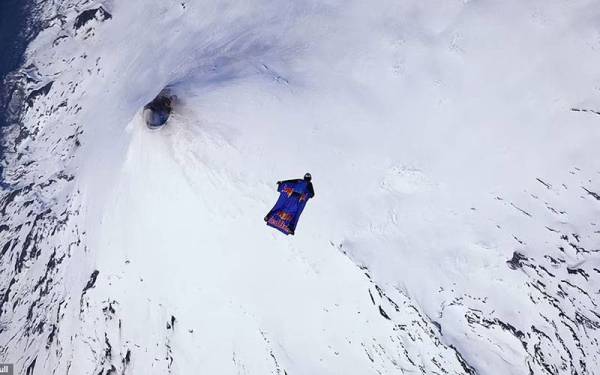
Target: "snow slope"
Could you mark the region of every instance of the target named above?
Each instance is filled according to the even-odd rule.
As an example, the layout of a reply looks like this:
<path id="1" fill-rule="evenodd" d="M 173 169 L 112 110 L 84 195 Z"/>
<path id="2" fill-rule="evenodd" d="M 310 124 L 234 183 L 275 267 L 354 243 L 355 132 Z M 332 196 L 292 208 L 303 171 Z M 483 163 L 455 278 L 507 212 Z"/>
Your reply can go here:
<path id="1" fill-rule="evenodd" d="M 5 155 L 0 206 L 0 362 L 14 362 L 19 373 L 34 374 L 403 374 L 600 374 L 600 281 L 599 175 L 600 103 L 600 7 L 597 1 L 425 1 L 336 2 L 110 1 L 40 1 L 37 16 L 45 28 L 28 47 L 25 65 L 4 81 L 14 123 L 3 139 L 11 152 Z M 265 226 L 262 218 L 276 200 L 275 181 L 300 176 L 311 171 L 317 197 L 309 202 L 294 236 L 287 237 Z M 179 99 L 167 128 L 150 132 L 141 121 L 140 109 L 168 84 Z"/>

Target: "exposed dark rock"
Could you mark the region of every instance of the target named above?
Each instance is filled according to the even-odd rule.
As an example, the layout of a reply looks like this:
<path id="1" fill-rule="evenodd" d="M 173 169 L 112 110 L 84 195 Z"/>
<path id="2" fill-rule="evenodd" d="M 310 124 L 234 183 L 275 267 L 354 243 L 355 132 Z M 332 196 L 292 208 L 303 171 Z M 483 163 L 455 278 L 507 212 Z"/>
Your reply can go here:
<path id="1" fill-rule="evenodd" d="M 27 368 L 26 373 L 26 375 L 33 375 L 37 357 L 35 358 L 34 358 Z"/>
<path id="2" fill-rule="evenodd" d="M 456 355 L 457 359 L 466 373 L 470 375 L 477 375 L 477 371 L 473 367 L 469 365 L 465 359 L 463 357 L 460 352 L 455 346 L 451 345 L 448 346 L 452 349 L 453 349 Z"/>
<path id="3" fill-rule="evenodd" d="M 589 278 L 589 274 L 584 271 L 583 269 L 577 268 L 573 269 L 571 268 L 567 268 L 567 272 L 570 274 L 578 274 L 585 278 L 586 282 Z"/>
<path id="4" fill-rule="evenodd" d="M 94 270 L 90 276 L 90 278 L 85 286 L 82 291 L 82 292 L 84 295 L 87 291 L 88 290 L 94 287 L 95 285 L 96 280 L 99 273 L 99 271 L 98 270 Z"/>
<path id="5" fill-rule="evenodd" d="M 379 306 L 379 312 L 385 319 L 390 320 L 391 320 L 388 314 L 385 312 L 381 306 Z"/>
<path id="6" fill-rule="evenodd" d="M 80 312 L 83 312 L 83 309 L 84 297 L 88 290 L 94 287 L 96 282 L 99 271 L 98 270 L 94 270 L 90 276 L 90 278 L 84 287 L 81 294 L 80 303 Z"/>
<path id="7" fill-rule="evenodd" d="M 584 187 L 581 188 L 586 191 L 589 195 L 595 198 L 595 199 L 600 201 L 600 195 L 597 193 L 589 190 Z"/>
<path id="8" fill-rule="evenodd" d="M 47 339 L 46 349 L 49 349 L 54 340 L 55 335 L 57 331 L 57 326 L 53 324 L 50 332 Z"/>
<path id="9" fill-rule="evenodd" d="M 509 204 L 520 212 L 529 217 L 532 217 L 532 215 L 528 212 L 524 210 L 512 203 Z"/>
<path id="10" fill-rule="evenodd" d="M 0 318 L 4 312 L 4 306 L 6 302 L 8 302 L 10 295 L 12 286 L 16 283 L 16 278 L 12 278 L 8 286 L 5 290 L 2 299 L 0 299 Z M 0 331 L 1 333 L 1 328 Z"/>
<path id="11" fill-rule="evenodd" d="M 50 81 L 45 85 L 35 90 L 31 91 L 26 100 L 27 103 L 29 107 L 33 106 L 34 101 L 39 97 L 44 96 L 46 96 L 49 92 L 53 85 L 54 81 Z"/>
<path id="12" fill-rule="evenodd" d="M 536 178 L 537 181 L 544 185 L 547 189 L 551 189 L 551 185 L 548 183 L 539 178 Z"/>
<path id="13" fill-rule="evenodd" d="M 101 22 L 112 18 L 112 15 L 106 11 L 103 7 L 98 7 L 100 8 L 90 9 L 86 10 L 79 14 L 75 20 L 74 25 L 74 29 L 77 30 L 84 26 L 87 23 L 93 19 Z"/>
<path id="14" fill-rule="evenodd" d="M 600 115 L 600 111 L 593 110 L 589 109 L 575 108 L 571 108 L 571 111 L 574 112 L 585 112 L 592 113 L 598 115 Z"/>
<path id="15" fill-rule="evenodd" d="M 9 240 L 9 241 L 5 243 L 0 252 L 0 257 L 3 257 L 12 243 L 12 240 Z"/>
<path id="16" fill-rule="evenodd" d="M 166 326 L 168 330 L 169 329 L 174 329 L 176 318 L 173 316 L 171 316 L 170 321 L 168 321 Z"/>
<path id="17" fill-rule="evenodd" d="M 112 347 L 109 341 L 107 333 L 105 333 L 105 345 L 104 354 L 105 358 L 110 360 L 110 359 L 112 356 Z"/>
<path id="18" fill-rule="evenodd" d="M 515 250 L 511 259 L 507 261 L 508 266 L 512 269 L 515 270 L 523 267 L 523 262 L 524 261 L 529 259 L 522 254 L 516 251 Z"/>
<path id="19" fill-rule="evenodd" d="M 116 303 L 116 301 L 108 301 L 108 305 L 104 307 L 102 309 L 107 319 L 112 319 L 112 318 L 116 311 L 113 306 L 113 303 Z"/>

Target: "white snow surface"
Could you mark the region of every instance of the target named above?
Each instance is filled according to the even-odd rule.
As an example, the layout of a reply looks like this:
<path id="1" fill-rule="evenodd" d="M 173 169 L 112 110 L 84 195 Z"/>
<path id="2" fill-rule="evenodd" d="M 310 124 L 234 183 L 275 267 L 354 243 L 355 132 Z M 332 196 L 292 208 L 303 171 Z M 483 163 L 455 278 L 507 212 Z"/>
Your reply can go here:
<path id="1" fill-rule="evenodd" d="M 84 1 L 40 2 L 38 8 L 46 27 L 29 46 L 24 67 L 16 73 L 23 109 L 5 141 L 11 148 L 4 161 L 0 242 L 0 361 L 14 364 L 21 374 L 600 374 L 600 195 L 600 115 L 600 15 L 600 4 L 597 0 L 515 1 L 248 1 L 172 0 Z M 286 236 L 265 225 L 263 218 L 277 198 L 275 181 L 298 177 L 311 172 L 316 194 L 302 214 L 295 236 Z M 141 108 L 167 85 L 177 96 L 174 112 L 164 129 L 149 131 L 141 117 Z M 101 7 L 92 20 L 76 28 L 80 13 Z M 47 95 L 25 97 L 52 81 Z"/>

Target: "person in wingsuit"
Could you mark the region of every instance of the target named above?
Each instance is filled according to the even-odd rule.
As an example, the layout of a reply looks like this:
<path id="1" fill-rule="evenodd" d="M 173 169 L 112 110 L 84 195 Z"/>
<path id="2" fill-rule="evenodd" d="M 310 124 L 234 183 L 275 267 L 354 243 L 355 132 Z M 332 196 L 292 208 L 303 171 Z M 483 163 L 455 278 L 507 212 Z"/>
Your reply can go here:
<path id="1" fill-rule="evenodd" d="M 306 173 L 303 179 L 296 179 L 281 181 L 277 181 L 278 191 L 280 194 L 279 198 L 274 206 L 264 218 L 265 222 L 270 226 L 288 235 L 294 235 L 297 224 L 301 214 L 309 199 L 314 197 L 314 190 L 311 180 L 312 178 L 310 173 Z"/>

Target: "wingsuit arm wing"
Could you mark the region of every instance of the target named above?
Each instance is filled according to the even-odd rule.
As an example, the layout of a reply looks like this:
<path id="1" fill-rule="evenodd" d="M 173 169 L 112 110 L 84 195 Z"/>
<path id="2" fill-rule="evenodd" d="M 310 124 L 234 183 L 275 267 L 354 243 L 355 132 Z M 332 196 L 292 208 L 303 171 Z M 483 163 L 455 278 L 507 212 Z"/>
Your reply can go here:
<path id="1" fill-rule="evenodd" d="M 300 179 L 288 179 L 290 180 L 277 181 L 278 186 L 279 184 L 288 183 L 295 183 L 301 181 Z"/>
<path id="2" fill-rule="evenodd" d="M 296 183 L 300 181 L 300 179 L 289 179 L 291 180 L 277 181 L 278 188 L 278 192 L 281 192 L 282 190 L 282 186 L 286 184 L 287 183 Z"/>

